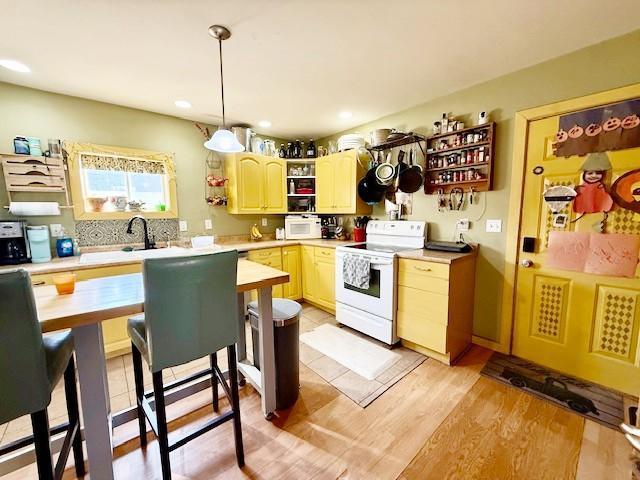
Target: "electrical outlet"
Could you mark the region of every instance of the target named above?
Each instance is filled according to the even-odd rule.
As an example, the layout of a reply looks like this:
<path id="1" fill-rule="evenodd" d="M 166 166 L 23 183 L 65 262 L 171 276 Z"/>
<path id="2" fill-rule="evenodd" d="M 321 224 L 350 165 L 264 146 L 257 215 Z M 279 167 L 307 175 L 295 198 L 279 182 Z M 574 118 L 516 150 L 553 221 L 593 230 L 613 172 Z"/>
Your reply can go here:
<path id="1" fill-rule="evenodd" d="M 500 219 L 487 219 L 486 222 L 486 232 L 495 233 L 500 233 L 502 230 L 502 220 Z"/>
<path id="2" fill-rule="evenodd" d="M 210 219 L 205 219 L 204 222 L 205 230 L 212 230 L 212 220 Z"/>
<path id="3" fill-rule="evenodd" d="M 261 221 L 261 226 L 263 227 L 267 227 L 268 225 L 268 219 L 266 218 L 262 218 Z"/>
<path id="4" fill-rule="evenodd" d="M 179 228 L 180 232 L 187 232 L 188 230 L 188 226 L 187 221 L 183 220 L 180 220 L 179 223 Z"/>
<path id="5" fill-rule="evenodd" d="M 62 230 L 63 228 L 61 224 L 50 224 L 49 226 L 52 238 L 53 237 L 61 237 L 62 235 Z"/>
<path id="6" fill-rule="evenodd" d="M 470 226 L 470 224 L 469 219 L 458 219 L 456 223 L 456 230 L 460 232 L 465 232 L 469 230 Z"/>

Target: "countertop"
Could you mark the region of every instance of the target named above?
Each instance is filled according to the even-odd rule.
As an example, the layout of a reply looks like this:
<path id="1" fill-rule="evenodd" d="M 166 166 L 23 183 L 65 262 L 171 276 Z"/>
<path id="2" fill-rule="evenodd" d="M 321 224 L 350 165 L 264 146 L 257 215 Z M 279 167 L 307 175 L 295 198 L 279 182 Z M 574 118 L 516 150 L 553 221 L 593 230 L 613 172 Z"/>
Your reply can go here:
<path id="1" fill-rule="evenodd" d="M 22 267 L 32 275 L 48 274 L 69 271 L 110 267 L 140 263 L 138 259 L 114 261 L 107 263 L 96 263 L 80 264 L 80 257 L 53 258 L 50 262 L 35 264 L 30 263 L 14 266 L 0 266 L 0 273 Z M 307 245 L 332 248 L 353 243 L 353 241 L 321 239 L 313 239 L 311 240 L 274 240 L 252 241 L 238 241 L 222 242 L 215 245 L 224 249 L 236 249 L 240 252 L 293 245 Z M 474 247 L 473 251 L 466 253 L 455 253 L 435 251 L 420 249 L 405 251 L 398 254 L 398 258 L 403 258 L 449 264 L 467 257 L 477 255 L 478 248 Z"/>

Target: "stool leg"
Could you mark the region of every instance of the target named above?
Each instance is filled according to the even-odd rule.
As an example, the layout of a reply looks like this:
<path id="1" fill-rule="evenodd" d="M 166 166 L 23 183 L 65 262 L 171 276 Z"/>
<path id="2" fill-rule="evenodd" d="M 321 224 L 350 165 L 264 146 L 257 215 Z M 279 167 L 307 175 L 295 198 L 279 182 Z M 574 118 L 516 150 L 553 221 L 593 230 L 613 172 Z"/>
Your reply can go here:
<path id="1" fill-rule="evenodd" d="M 211 383 L 213 399 L 213 408 L 214 412 L 219 412 L 219 404 L 218 381 L 217 374 L 215 368 L 217 365 L 217 352 L 210 355 L 210 364 L 212 372 L 211 375 Z"/>
<path id="2" fill-rule="evenodd" d="M 72 443 L 76 475 L 78 477 L 83 477 L 86 472 L 84 462 L 84 458 L 82 444 L 82 435 L 79 414 L 77 388 L 76 384 L 75 365 L 74 358 L 72 354 L 64 374 L 65 397 L 67 405 L 67 409 L 70 428 L 76 428 L 76 432 L 73 438 Z"/>
<path id="3" fill-rule="evenodd" d="M 227 347 L 229 379 L 231 392 L 231 401 L 232 409 L 234 413 L 233 420 L 235 444 L 237 462 L 240 468 L 244 466 L 244 456 L 242 435 L 239 400 L 239 395 L 238 391 L 236 353 L 235 345 L 231 345 Z"/>
<path id="4" fill-rule="evenodd" d="M 47 410 L 45 409 L 31 414 L 31 418 L 33 430 L 38 473 L 40 480 L 54 480 L 54 470 L 50 442 L 50 434 Z"/>
<path id="5" fill-rule="evenodd" d="M 170 454 L 168 440 L 168 428 L 166 419 L 165 402 L 163 384 L 162 371 L 152 373 L 153 379 L 154 395 L 157 425 L 158 431 L 158 438 L 161 461 L 163 480 L 171 480 L 170 459 Z"/>
<path id="6" fill-rule="evenodd" d="M 141 447 L 145 447 L 147 445 L 146 424 L 145 414 L 142 405 L 142 399 L 144 396 L 144 384 L 142 368 L 142 358 L 140 353 L 136 346 L 132 342 L 131 346 L 132 352 L 132 359 L 134 374 L 136 398 L 137 415 L 138 419 L 140 436 L 140 441 Z"/>

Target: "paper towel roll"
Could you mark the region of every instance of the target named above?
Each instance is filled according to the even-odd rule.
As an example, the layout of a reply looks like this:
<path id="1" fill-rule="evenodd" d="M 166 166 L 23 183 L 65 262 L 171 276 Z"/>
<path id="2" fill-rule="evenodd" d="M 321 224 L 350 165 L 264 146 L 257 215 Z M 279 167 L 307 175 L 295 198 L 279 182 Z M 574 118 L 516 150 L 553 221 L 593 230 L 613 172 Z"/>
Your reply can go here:
<path id="1" fill-rule="evenodd" d="M 59 204 L 58 202 L 11 202 L 9 208 L 10 213 L 17 216 L 58 216 L 61 214 Z"/>

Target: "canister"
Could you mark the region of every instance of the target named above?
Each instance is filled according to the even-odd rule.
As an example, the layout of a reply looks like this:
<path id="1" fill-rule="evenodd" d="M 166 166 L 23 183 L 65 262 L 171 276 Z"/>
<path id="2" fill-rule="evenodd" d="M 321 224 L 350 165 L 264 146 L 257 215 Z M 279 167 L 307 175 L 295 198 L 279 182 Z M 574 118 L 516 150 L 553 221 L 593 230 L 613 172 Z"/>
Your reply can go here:
<path id="1" fill-rule="evenodd" d="M 43 263 L 51 261 L 51 250 L 49 240 L 49 230 L 47 226 L 27 226 L 27 235 L 31 252 L 31 257 L 32 263 Z"/>

